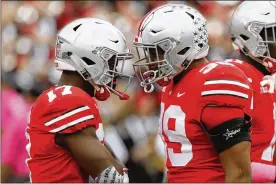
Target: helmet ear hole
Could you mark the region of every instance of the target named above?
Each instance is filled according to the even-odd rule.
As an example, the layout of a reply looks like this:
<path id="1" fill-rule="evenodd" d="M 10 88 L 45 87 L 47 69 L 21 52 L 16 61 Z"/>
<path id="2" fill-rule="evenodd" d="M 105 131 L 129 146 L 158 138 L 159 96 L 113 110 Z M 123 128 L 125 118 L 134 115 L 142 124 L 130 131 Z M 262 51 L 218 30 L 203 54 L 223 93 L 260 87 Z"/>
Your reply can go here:
<path id="1" fill-rule="evenodd" d="M 83 57 L 81 58 L 88 66 L 96 64 L 95 62 L 86 57 Z"/>
<path id="2" fill-rule="evenodd" d="M 250 38 L 248 36 L 241 34 L 240 37 L 245 41 L 246 41 Z"/>
<path id="3" fill-rule="evenodd" d="M 185 48 L 178 52 L 177 54 L 180 55 L 185 55 L 186 53 L 190 48 L 191 47 L 185 47 Z"/>

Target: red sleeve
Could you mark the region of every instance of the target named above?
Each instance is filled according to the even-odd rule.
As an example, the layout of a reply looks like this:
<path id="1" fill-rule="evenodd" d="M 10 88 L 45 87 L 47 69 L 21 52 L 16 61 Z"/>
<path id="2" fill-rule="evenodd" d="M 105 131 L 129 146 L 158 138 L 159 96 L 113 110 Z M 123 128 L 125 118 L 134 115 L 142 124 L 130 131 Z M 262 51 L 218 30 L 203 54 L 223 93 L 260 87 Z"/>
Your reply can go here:
<path id="1" fill-rule="evenodd" d="M 246 75 L 237 67 L 230 63 L 226 63 L 218 62 L 217 66 L 211 70 L 207 73 L 205 73 L 205 77 L 204 81 L 202 85 L 201 92 L 200 107 L 201 105 L 202 111 L 206 106 L 227 107 L 233 107 L 241 109 L 250 116 L 251 112 L 251 107 L 252 97 L 253 91 L 250 83 Z"/>
<path id="2" fill-rule="evenodd" d="M 203 109 L 201 116 L 201 120 L 207 128 L 209 130 L 215 127 L 220 124 L 228 121 L 235 118 L 243 118 L 244 116 L 244 112 L 243 110 L 239 108 L 223 107 L 207 107 Z"/>
<path id="3" fill-rule="evenodd" d="M 73 133 L 87 127 L 94 126 L 92 127 L 98 128 L 99 124 L 101 121 L 98 110 L 94 101 L 90 96 L 80 89 L 75 87 L 71 87 L 71 92 L 65 95 L 62 95 L 63 89 L 59 90 L 55 90 L 55 99 L 50 102 L 48 101 L 48 97 L 44 99 L 45 105 L 44 109 L 41 107 L 36 107 L 37 109 L 41 109 L 41 114 L 40 112 L 39 120 L 42 124 L 40 125 L 42 129 L 48 132 L 53 133 L 63 133 L 61 134 Z"/>

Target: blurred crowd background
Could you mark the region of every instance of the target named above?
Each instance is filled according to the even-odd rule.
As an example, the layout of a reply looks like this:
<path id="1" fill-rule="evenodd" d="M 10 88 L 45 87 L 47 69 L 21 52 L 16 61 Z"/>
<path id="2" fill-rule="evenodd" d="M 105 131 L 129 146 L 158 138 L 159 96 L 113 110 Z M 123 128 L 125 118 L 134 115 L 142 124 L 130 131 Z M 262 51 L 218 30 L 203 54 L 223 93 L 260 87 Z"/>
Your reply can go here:
<path id="1" fill-rule="evenodd" d="M 234 9 L 241 2 L 237 1 L 119 1 L 111 0 L 109 1 L 2 1 L 1 7 L 2 17 L 2 30 L 1 87 L 1 161 L 2 169 L 1 182 L 21 182 L 28 181 L 28 169 L 25 163 L 27 155 L 25 148 L 27 141 L 24 134 L 28 121 L 28 116 L 30 108 L 38 96 L 47 88 L 58 83 L 61 72 L 55 70 L 53 63 L 56 34 L 63 26 L 77 18 L 86 17 L 95 17 L 110 21 L 124 33 L 130 48 L 136 33 L 139 22 L 146 13 L 157 6 L 168 3 L 187 4 L 197 9 L 206 17 L 208 24 L 210 50 L 208 60 L 231 58 L 233 53 L 229 30 L 229 20 Z M 139 87 L 137 81 L 137 85 L 133 84 L 130 87 L 131 100 L 127 101 L 121 101 L 114 96 L 108 101 L 98 103 L 103 120 L 106 138 L 118 156 L 129 169 L 130 182 L 161 182 L 163 178 L 164 164 L 164 154 L 163 143 L 157 134 L 159 114 L 159 90 L 151 94 L 145 94 Z M 129 74 L 133 74 L 131 62 L 126 68 Z"/>

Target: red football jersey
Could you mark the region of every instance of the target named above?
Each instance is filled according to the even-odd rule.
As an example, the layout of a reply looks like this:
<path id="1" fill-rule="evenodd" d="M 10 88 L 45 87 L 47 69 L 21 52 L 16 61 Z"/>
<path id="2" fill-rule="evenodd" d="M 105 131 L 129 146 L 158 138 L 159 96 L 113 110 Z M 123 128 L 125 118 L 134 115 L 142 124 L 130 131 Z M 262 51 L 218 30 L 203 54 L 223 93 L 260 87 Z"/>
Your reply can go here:
<path id="1" fill-rule="evenodd" d="M 161 101 L 161 112 L 159 132 L 164 142 L 166 150 L 166 162 L 168 182 L 225 182 L 225 175 L 217 153 L 210 137 L 200 124 L 201 118 L 201 112 L 206 105 L 216 105 L 222 108 L 227 107 L 235 107 L 240 108 L 244 112 L 250 109 L 252 93 L 248 79 L 240 69 L 231 64 L 219 62 L 212 62 L 199 66 L 189 71 L 175 86 L 172 81 L 169 86 L 162 88 Z M 213 114 L 214 120 L 220 114 Z"/>
<path id="2" fill-rule="evenodd" d="M 94 100 L 85 92 L 79 88 L 65 85 L 63 86 L 56 86 L 49 89 L 39 96 L 31 111 L 29 124 L 25 134 L 29 140 L 29 144 L 25 147 L 30 155 L 26 162 L 30 170 L 30 178 L 32 182 L 57 182 L 55 183 L 64 182 L 70 183 L 75 182 L 81 183 L 84 182 L 88 182 L 89 176 L 85 171 L 81 169 L 77 162 L 73 158 L 69 152 L 55 143 L 55 134 L 68 134 L 76 132 L 87 127 L 95 127 L 99 141 L 103 141 L 103 129 L 98 109 Z"/>
<path id="3" fill-rule="evenodd" d="M 246 62 L 234 59 L 230 59 L 225 61 L 235 65 L 242 69 L 250 80 L 253 91 L 253 104 L 252 127 L 252 132 L 251 136 L 252 140 L 251 156 L 252 162 L 252 170 L 253 182 L 273 182 L 276 177 L 276 160 L 273 164 L 273 155 L 275 148 L 276 138 L 275 103 L 275 91 L 273 85 L 273 90 L 270 94 L 266 86 L 261 86 L 261 81 L 263 80 L 264 74 L 254 67 Z"/>

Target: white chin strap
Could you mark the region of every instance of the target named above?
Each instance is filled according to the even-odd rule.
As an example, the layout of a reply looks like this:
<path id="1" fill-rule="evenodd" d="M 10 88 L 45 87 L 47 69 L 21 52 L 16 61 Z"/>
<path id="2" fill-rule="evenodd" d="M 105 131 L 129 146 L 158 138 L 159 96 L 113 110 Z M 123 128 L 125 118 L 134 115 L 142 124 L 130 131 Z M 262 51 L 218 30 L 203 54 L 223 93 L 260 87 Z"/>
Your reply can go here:
<path id="1" fill-rule="evenodd" d="M 147 84 L 149 85 L 145 85 L 144 88 L 144 92 L 149 93 L 153 92 L 154 88 L 154 85 L 152 84 Z M 147 88 L 150 87 L 150 89 Z"/>

